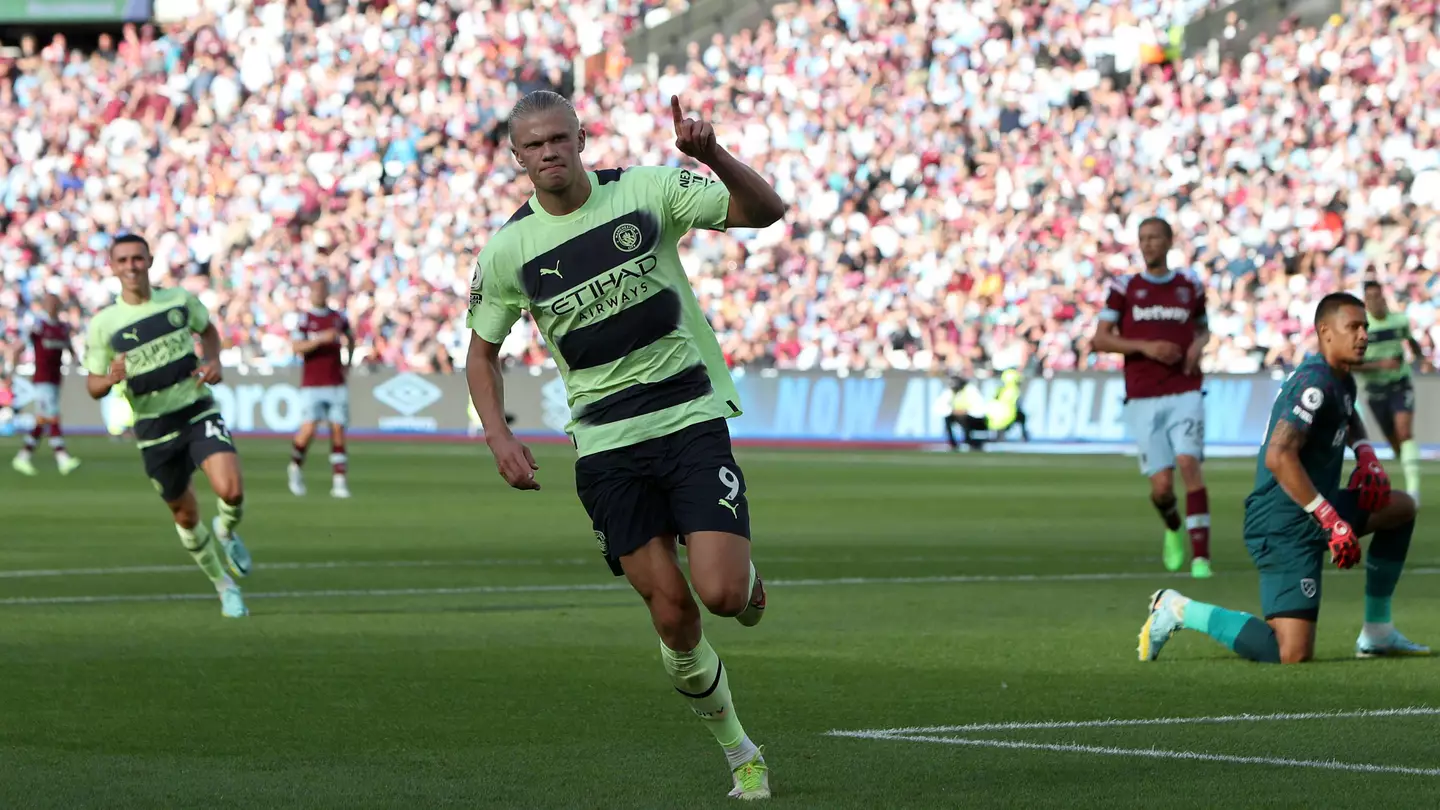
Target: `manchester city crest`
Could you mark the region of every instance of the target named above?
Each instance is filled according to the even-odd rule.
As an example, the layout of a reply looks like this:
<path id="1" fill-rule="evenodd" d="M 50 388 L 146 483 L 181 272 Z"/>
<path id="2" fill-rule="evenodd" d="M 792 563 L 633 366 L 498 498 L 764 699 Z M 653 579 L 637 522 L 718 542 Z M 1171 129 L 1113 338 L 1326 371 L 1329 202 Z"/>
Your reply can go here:
<path id="1" fill-rule="evenodd" d="M 623 223 L 616 228 L 613 234 L 614 245 L 619 249 L 626 252 L 632 252 L 639 248 L 641 243 L 641 231 L 636 225 L 629 223 Z"/>

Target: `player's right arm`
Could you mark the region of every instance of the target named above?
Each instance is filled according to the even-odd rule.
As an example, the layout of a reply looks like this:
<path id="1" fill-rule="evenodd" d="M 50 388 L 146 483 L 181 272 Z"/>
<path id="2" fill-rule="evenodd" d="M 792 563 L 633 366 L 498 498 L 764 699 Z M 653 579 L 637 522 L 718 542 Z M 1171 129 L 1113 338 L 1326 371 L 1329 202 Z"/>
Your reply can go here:
<path id="1" fill-rule="evenodd" d="M 1359 546 L 1353 529 L 1342 519 L 1334 508 L 1318 491 L 1300 459 L 1300 452 L 1307 440 L 1309 429 L 1321 408 L 1326 405 L 1324 392 L 1317 387 L 1306 387 L 1298 398 L 1284 396 L 1298 389 L 1298 385 L 1288 391 L 1282 390 L 1282 395 L 1291 406 L 1279 413 L 1267 440 L 1264 459 L 1265 465 L 1283 491 L 1308 514 L 1312 516 L 1330 536 L 1329 545 L 1334 563 L 1341 568 L 1350 568 L 1359 561 Z"/>
<path id="2" fill-rule="evenodd" d="M 97 400 L 104 398 L 114 386 L 124 380 L 126 375 L 124 354 L 114 354 L 110 345 L 110 331 L 104 328 L 103 322 L 97 318 L 97 322 L 93 322 L 87 332 L 86 351 L 84 363 L 87 372 L 86 385 L 88 394 Z"/>
<path id="3" fill-rule="evenodd" d="M 311 337 L 307 337 L 303 327 L 304 321 L 303 317 L 292 337 L 292 351 L 299 356 L 307 355 L 322 346 L 334 341 L 335 334 L 330 330 L 326 330 L 315 334 Z"/>
<path id="4" fill-rule="evenodd" d="M 1131 339 L 1121 335 L 1118 325 L 1125 306 L 1125 288 L 1122 281 L 1118 280 L 1111 284 L 1107 296 L 1105 308 L 1100 314 L 1096 330 L 1091 339 L 1091 350 L 1098 353 L 1116 353 L 1124 355 L 1142 355 L 1167 365 L 1177 363 L 1184 357 L 1180 347 L 1167 341 L 1151 341 Z"/>
<path id="5" fill-rule="evenodd" d="M 480 419 L 487 444 L 494 456 L 498 471 L 511 487 L 524 490 L 540 490 L 534 474 L 539 469 L 529 449 L 513 435 L 505 415 L 503 375 L 499 349 L 521 315 L 523 300 L 516 289 L 514 273 L 497 254 L 504 253 L 493 238 L 478 258 L 472 283 L 466 322 L 472 332 L 465 372 L 471 400 Z"/>
<path id="6" fill-rule="evenodd" d="M 1288 496 L 1300 506 L 1305 507 L 1321 497 L 1305 469 L 1299 457 L 1307 436 L 1306 429 L 1291 420 L 1291 414 L 1286 414 L 1277 419 L 1272 428 L 1265 454 L 1265 465 Z"/>

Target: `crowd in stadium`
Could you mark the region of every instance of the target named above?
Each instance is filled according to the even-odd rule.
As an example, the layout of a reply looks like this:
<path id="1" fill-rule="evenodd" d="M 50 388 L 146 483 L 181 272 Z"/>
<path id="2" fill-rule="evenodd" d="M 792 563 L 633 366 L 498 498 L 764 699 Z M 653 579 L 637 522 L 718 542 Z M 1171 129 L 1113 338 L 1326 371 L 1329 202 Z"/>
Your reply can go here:
<path id="1" fill-rule="evenodd" d="M 28 38 L 0 62 L 0 144 L 0 328 L 11 330 L 42 291 L 58 293 L 77 327 L 117 293 L 103 256 L 113 234 L 135 229 L 153 242 L 156 279 L 194 289 L 222 325 L 226 364 L 270 368 L 294 362 L 288 341 L 309 277 L 327 275 L 357 330 L 363 363 L 443 373 L 463 361 L 469 266 L 482 243 L 529 194 L 504 142 L 504 118 L 519 94 L 546 86 L 571 95 L 590 136 L 585 156 L 593 167 L 675 162 L 668 96 L 716 122 L 723 144 L 768 176 L 792 207 L 783 223 L 739 237 L 695 233 L 683 256 L 732 362 L 787 368 L 911 369 L 968 373 L 980 368 L 1072 369 L 1117 364 L 1087 351 L 1108 275 L 1136 270 L 1135 225 L 1147 215 L 1167 216 L 1178 233 L 1173 263 L 1201 275 L 1209 289 L 1213 340 L 1205 367 L 1230 372 L 1294 363 L 1303 347 L 1307 312 L 1319 295 L 1378 271 L 1431 350 L 1440 334 L 1440 102 L 1440 56 L 1434 2 L 1363 0 L 1318 29 L 1284 30 L 1239 59 L 1166 59 L 1167 26 L 1209 5 L 1203 0 L 964 0 L 808 0 L 783 6 L 755 31 L 691 46 L 687 65 L 665 69 L 656 83 L 620 67 L 623 32 L 645 14 L 683 12 L 684 4 L 615 0 L 500 2 L 291 3 L 202 0 L 204 12 L 173 26 L 134 26 L 88 50 Z M 546 363 L 533 329 L 523 320 L 504 350 L 518 364 Z M 577 92 L 572 59 L 601 55 Z"/>

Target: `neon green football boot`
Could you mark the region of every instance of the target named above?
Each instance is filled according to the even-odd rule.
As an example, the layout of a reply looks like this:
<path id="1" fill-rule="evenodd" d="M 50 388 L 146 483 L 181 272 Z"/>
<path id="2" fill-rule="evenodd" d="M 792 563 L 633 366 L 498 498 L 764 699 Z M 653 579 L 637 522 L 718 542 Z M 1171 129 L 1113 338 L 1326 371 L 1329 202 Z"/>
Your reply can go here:
<path id="1" fill-rule="evenodd" d="M 38 474 L 31 458 L 17 455 L 12 462 L 12 468 L 16 471 L 27 476 L 34 476 Z"/>
<path id="2" fill-rule="evenodd" d="M 1166 569 L 1170 571 L 1178 571 L 1183 567 L 1185 560 L 1185 547 L 1187 536 L 1183 530 L 1167 530 L 1164 537 L 1163 556 L 1163 561 Z"/>
<path id="3" fill-rule="evenodd" d="M 732 771 L 733 787 L 727 797 L 745 800 L 767 799 L 772 796 L 768 781 L 768 768 L 763 759 L 763 745 L 756 752 L 752 759 Z"/>

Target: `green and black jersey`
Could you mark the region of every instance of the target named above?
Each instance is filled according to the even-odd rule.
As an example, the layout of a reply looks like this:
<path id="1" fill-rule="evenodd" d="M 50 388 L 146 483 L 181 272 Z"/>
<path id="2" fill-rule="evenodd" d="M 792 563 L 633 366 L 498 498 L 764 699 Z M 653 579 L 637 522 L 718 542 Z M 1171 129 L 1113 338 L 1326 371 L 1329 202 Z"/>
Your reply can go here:
<path id="1" fill-rule="evenodd" d="M 193 337 L 209 325 L 209 313 L 195 296 L 181 289 L 153 289 L 151 299 L 138 306 L 119 301 L 95 314 L 87 331 L 85 366 L 90 375 L 106 376 L 114 357 L 124 353 L 127 378 L 122 391 L 134 412 L 137 443 L 141 449 L 170 440 L 187 425 L 219 411 L 208 387 L 194 376 L 199 364 Z"/>
<path id="2" fill-rule="evenodd" d="M 678 256 L 677 243 L 692 228 L 724 230 L 731 195 L 721 183 L 687 170 L 653 167 L 591 171 L 592 195 L 578 210 L 563 216 L 550 215 L 533 197 L 485 245 L 476 263 L 466 323 L 483 341 L 502 343 L 524 310 L 532 314 L 555 360 L 567 389 L 572 418 L 567 428 L 581 456 L 641 443 L 710 419 L 740 415 L 739 397 L 716 337 L 698 303 Z"/>
<path id="3" fill-rule="evenodd" d="M 1381 319 L 1367 312 L 1368 330 L 1368 342 L 1364 360 L 1366 364 L 1395 359 L 1400 361 L 1399 367 L 1392 369 L 1378 369 L 1357 373 L 1369 393 L 1382 392 L 1393 386 L 1410 380 L 1412 372 L 1410 362 L 1406 359 L 1405 344 L 1412 338 L 1408 316 L 1402 312 L 1391 312 Z"/>

